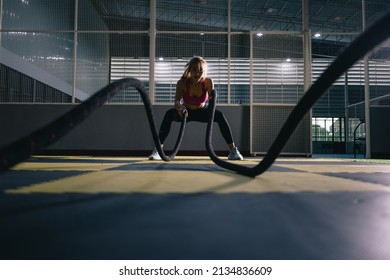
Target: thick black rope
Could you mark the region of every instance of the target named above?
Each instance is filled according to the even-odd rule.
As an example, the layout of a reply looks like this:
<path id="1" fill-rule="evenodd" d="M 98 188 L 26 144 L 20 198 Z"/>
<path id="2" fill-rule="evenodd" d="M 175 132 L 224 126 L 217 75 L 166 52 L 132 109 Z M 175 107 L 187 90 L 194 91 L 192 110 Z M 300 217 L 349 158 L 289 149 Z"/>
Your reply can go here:
<path id="1" fill-rule="evenodd" d="M 390 37 L 390 12 L 389 12 L 360 35 L 356 40 L 352 42 L 334 62 L 329 66 L 312 86 L 308 90 L 291 112 L 276 138 L 267 152 L 265 156 L 259 164 L 253 167 L 249 167 L 235 164 L 219 159 L 213 150 L 211 142 L 212 130 L 212 121 L 214 116 L 215 106 L 217 95 L 209 101 L 212 109 L 210 111 L 206 139 L 206 147 L 210 157 L 216 164 L 222 167 L 236 172 L 243 175 L 254 177 L 263 173 L 271 166 L 278 156 L 301 120 L 316 102 L 337 79 L 360 59 L 369 52 Z"/>
<path id="2" fill-rule="evenodd" d="M 206 148 L 212 160 L 219 166 L 247 176 L 254 177 L 263 173 L 270 167 L 278 156 L 303 117 L 334 82 L 349 68 L 370 51 L 390 37 L 390 12 L 389 12 L 363 33 L 335 60 L 309 89 L 290 114 L 264 158 L 258 165 L 251 167 L 235 164 L 219 159 L 212 147 L 212 128 L 216 105 L 217 93 L 211 93 L 215 96 L 209 100 L 211 108 L 207 125 L 206 142 Z M 170 156 L 166 156 L 161 147 L 161 143 L 158 135 L 154 116 L 150 100 L 143 85 L 139 80 L 132 78 L 126 78 L 110 84 L 99 91 L 84 102 L 49 124 L 14 142 L 0 149 L 0 173 L 8 170 L 13 166 L 32 155 L 37 154 L 50 145 L 54 143 L 90 115 L 93 111 L 101 106 L 115 94 L 127 87 L 133 87 L 137 89 L 143 100 L 155 146 L 162 159 L 168 161 L 173 159 L 179 148 L 183 136 L 186 120 L 183 118 L 178 139 L 173 152 Z"/>
<path id="3" fill-rule="evenodd" d="M 133 87 L 137 89 L 141 96 L 145 107 L 150 128 L 153 136 L 153 140 L 161 158 L 165 161 L 169 161 L 173 159 L 178 151 L 185 131 L 186 118 L 182 119 L 180 130 L 177 140 L 172 153 L 167 156 L 162 149 L 160 140 L 158 136 L 155 120 L 151 103 L 145 87 L 139 80 L 132 78 L 127 78 L 113 82 L 100 90 L 84 102 L 72 109 L 52 122 L 22 138 L 5 146 L 0 149 L 0 173 L 5 172 L 18 163 L 23 161 L 32 155 L 38 154 L 49 146 L 53 144 L 88 117 L 94 111 L 100 107 L 114 95 L 128 87 Z"/>

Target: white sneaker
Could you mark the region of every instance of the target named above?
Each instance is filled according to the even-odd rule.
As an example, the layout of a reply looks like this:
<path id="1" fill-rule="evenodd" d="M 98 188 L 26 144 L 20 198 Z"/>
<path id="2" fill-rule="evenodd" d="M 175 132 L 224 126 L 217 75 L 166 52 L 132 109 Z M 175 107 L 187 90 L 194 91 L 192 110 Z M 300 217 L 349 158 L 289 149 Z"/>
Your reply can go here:
<path id="1" fill-rule="evenodd" d="M 149 160 L 161 160 L 161 158 L 157 150 L 158 149 L 154 149 L 152 153 L 149 157 Z"/>
<path id="2" fill-rule="evenodd" d="M 240 153 L 237 147 L 233 147 L 235 148 L 231 149 L 230 154 L 229 152 L 228 159 L 231 160 L 243 160 L 243 156 Z"/>

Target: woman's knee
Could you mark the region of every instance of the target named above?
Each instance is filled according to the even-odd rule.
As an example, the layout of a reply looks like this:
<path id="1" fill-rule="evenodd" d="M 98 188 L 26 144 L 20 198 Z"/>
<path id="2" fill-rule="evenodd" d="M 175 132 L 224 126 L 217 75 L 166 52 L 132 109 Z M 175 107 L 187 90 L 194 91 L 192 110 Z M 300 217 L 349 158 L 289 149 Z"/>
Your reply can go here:
<path id="1" fill-rule="evenodd" d="M 177 118 L 178 114 L 176 109 L 172 108 L 167 111 L 166 112 L 164 116 L 164 120 L 167 121 L 173 121 Z"/>
<path id="2" fill-rule="evenodd" d="M 219 123 L 219 122 L 223 121 L 221 122 L 226 122 L 226 119 L 224 115 L 221 111 L 217 110 L 216 109 L 214 117 L 214 121 Z"/>
<path id="3" fill-rule="evenodd" d="M 165 113 L 171 117 L 175 117 L 177 114 L 177 110 L 174 108 L 172 108 L 170 109 Z"/>

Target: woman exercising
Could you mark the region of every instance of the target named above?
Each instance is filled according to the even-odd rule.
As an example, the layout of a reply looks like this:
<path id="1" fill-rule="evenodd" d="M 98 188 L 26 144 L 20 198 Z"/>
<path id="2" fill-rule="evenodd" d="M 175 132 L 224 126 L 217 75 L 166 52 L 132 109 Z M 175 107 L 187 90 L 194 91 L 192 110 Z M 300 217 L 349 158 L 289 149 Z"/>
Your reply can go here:
<path id="1" fill-rule="evenodd" d="M 186 68 L 181 78 L 176 85 L 176 91 L 174 108 L 168 110 L 165 115 L 162 122 L 159 133 L 159 136 L 162 146 L 170 131 L 172 122 L 180 122 L 184 115 L 187 116 L 187 122 L 195 121 L 207 123 L 208 119 L 209 109 L 207 101 L 214 97 L 209 95 L 214 88 L 213 81 L 209 78 L 206 77 L 207 67 L 207 62 L 201 57 L 194 57 L 186 64 Z M 229 148 L 230 152 L 228 156 L 228 160 L 244 160 L 238 149 L 234 143 L 230 127 L 225 117 L 221 111 L 215 110 L 214 122 L 218 123 L 221 133 L 225 140 Z M 155 148 L 149 158 L 151 160 L 161 160 L 161 158 Z"/>

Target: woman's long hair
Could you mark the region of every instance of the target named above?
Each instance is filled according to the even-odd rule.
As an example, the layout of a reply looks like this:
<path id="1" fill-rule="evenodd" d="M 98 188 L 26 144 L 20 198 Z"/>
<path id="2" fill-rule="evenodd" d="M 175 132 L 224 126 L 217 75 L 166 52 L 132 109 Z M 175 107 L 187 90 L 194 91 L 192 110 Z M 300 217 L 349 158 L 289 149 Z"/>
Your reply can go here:
<path id="1" fill-rule="evenodd" d="M 207 63 L 205 59 L 201 57 L 194 57 L 186 64 L 184 73 L 183 74 L 181 78 L 182 79 L 186 79 L 191 77 L 191 70 L 193 67 L 194 66 L 198 66 L 198 68 L 202 68 L 203 70 L 203 72 L 201 78 L 203 81 L 206 77 L 207 69 Z M 203 67 L 200 67 L 201 66 Z"/>

